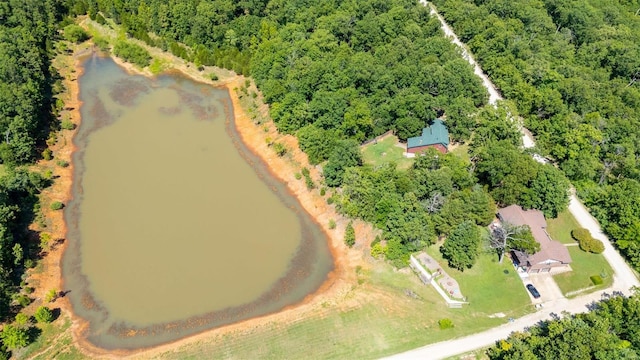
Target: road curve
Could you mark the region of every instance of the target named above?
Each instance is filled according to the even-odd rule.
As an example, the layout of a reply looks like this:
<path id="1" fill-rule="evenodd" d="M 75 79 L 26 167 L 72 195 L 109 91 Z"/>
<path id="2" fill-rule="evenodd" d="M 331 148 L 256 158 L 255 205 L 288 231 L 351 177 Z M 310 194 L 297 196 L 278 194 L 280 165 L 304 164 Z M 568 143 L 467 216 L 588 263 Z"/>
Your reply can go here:
<path id="1" fill-rule="evenodd" d="M 588 305 L 600 300 L 609 293 L 620 292 L 629 295 L 632 287 L 640 287 L 640 282 L 637 275 L 624 260 L 604 233 L 597 221 L 577 197 L 573 188 L 570 198 L 569 210 L 581 226 L 589 230 L 594 237 L 602 241 L 605 247 L 604 255 L 614 271 L 612 286 L 603 291 L 582 296 L 569 300 L 565 298 L 545 303 L 544 308 L 532 314 L 519 318 L 512 322 L 475 334 L 460 338 L 429 345 L 388 357 L 387 359 L 441 359 L 469 352 L 492 345 L 497 341 L 505 338 L 515 331 L 522 331 L 540 321 L 549 319 L 565 312 L 572 313 L 585 312 L 589 310 Z M 474 68 L 474 73 L 482 79 L 483 86 L 487 89 L 490 95 L 489 103 L 495 106 L 498 100 L 503 100 L 498 90 L 474 59 L 471 53 L 460 40 L 431 3 L 424 0 L 420 0 L 421 5 L 430 7 L 431 14 L 437 17 L 446 36 L 450 38 L 452 43 L 460 47 L 463 56 Z M 531 148 L 535 146 L 535 142 L 529 131 L 521 126 L 524 148 Z M 547 162 L 540 156 L 534 156 L 538 161 Z"/>

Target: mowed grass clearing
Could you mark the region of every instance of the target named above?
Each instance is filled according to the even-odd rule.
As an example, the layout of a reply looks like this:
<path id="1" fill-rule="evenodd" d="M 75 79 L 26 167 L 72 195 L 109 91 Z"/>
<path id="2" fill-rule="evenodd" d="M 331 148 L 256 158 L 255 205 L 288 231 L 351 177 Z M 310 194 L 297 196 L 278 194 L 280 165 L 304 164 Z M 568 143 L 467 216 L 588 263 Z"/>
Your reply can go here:
<path id="1" fill-rule="evenodd" d="M 590 292 L 609 287 L 612 282 L 613 271 L 609 264 L 602 254 L 596 254 L 585 252 L 575 245 L 568 248 L 572 261 L 571 265 L 572 271 L 555 275 L 554 278 L 560 289 L 565 294 L 588 288 L 588 290 L 582 293 Z M 594 275 L 598 275 L 602 276 L 603 284 L 589 288 L 594 285 L 589 277 Z"/>
<path id="2" fill-rule="evenodd" d="M 592 292 L 610 286 L 612 279 L 613 270 L 602 254 L 595 254 L 586 252 L 580 249 L 577 245 L 578 243 L 571 237 L 571 231 L 581 227 L 571 213 L 567 210 L 559 214 L 557 218 L 547 220 L 548 225 L 547 230 L 551 238 L 565 244 L 573 245 L 567 247 L 572 260 L 571 266 L 572 271 L 555 275 L 554 278 L 560 289 L 565 295 L 569 293 L 576 292 L 583 289 L 589 289 L 584 292 Z M 604 283 L 595 287 L 590 278 L 590 277 L 596 275 L 601 275 Z"/>
<path id="3" fill-rule="evenodd" d="M 383 139 L 363 146 L 361 150 L 364 162 L 373 166 L 375 168 L 387 163 L 394 162 L 397 164 L 398 169 L 407 169 L 412 165 L 414 160 L 403 156 L 405 149 L 398 146 L 398 138 L 392 134 Z"/>
<path id="4" fill-rule="evenodd" d="M 577 222 L 572 214 L 567 210 L 566 210 L 558 214 L 557 218 L 553 219 L 547 219 L 547 231 L 551 237 L 551 238 L 564 244 L 577 244 L 577 242 L 572 238 L 571 233 L 572 230 L 580 228 L 580 226 Z"/>
<path id="5" fill-rule="evenodd" d="M 532 311 L 531 302 L 513 265 L 506 256 L 500 265 L 497 254 L 481 252 L 473 268 L 461 271 L 447 267 L 447 261 L 443 259 L 438 246 L 431 246 L 427 252 L 436 259 L 444 270 L 459 283 L 462 293 L 467 299 L 470 304 L 462 309 L 472 314 L 477 313 L 492 314 L 501 312 L 510 317 L 519 317 Z"/>

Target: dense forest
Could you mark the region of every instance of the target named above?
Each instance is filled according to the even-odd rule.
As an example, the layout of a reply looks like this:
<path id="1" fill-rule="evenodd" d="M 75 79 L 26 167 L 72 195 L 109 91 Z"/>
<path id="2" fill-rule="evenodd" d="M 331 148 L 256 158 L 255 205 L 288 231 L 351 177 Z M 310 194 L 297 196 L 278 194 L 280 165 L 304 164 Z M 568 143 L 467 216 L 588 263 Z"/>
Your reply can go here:
<path id="1" fill-rule="evenodd" d="M 58 27 L 70 4 L 57 0 L 10 0 L 0 2 L 0 157 L 4 174 L 0 179 L 0 321 L 5 321 L 18 312 L 20 308 L 29 304 L 28 290 L 23 281 L 26 269 L 34 265 L 34 260 L 40 251 L 37 235 L 35 241 L 27 228 L 39 212 L 38 193 L 51 182 L 47 177 L 27 169 L 24 165 L 29 165 L 40 156 L 51 131 L 59 128 L 60 124 L 54 119 L 62 104 L 56 103 L 53 96 L 60 86 L 54 69 L 49 66 L 53 52 L 53 44 L 58 36 Z M 1 334 L 0 358 L 6 357 L 6 349 L 22 345 L 29 337 L 23 320 L 18 326 L 6 325 Z"/>
<path id="2" fill-rule="evenodd" d="M 4 321 L 29 299 L 20 294 L 20 282 L 38 247 L 29 242 L 26 228 L 38 212 L 37 196 L 49 180 L 24 168 L 44 153 L 47 139 L 61 125 L 55 119 L 63 105 L 53 99 L 61 84 L 50 64 L 56 41 L 74 16 L 86 14 L 100 24 L 118 23 L 127 34 L 200 65 L 216 65 L 253 77 L 270 107 L 270 114 L 280 132 L 296 135 L 311 164 L 322 166 L 325 185 L 334 189 L 329 200 L 346 216 L 367 220 L 383 231 L 372 245 L 372 254 L 383 254 L 397 266 L 405 265 L 409 254 L 440 238 L 446 238 L 442 251 L 450 266 L 463 270 L 472 266 L 483 236 L 478 227 L 486 225 L 494 218 L 496 207 L 513 204 L 539 209 L 552 218 L 567 207 L 569 178 L 632 263 L 640 268 L 640 151 L 638 117 L 640 110 L 640 19 L 634 12 L 639 5 L 625 2 L 569 1 L 439 0 L 435 1 L 508 100 L 496 107 L 486 106 L 487 94 L 458 49 L 443 36 L 438 21 L 430 17 L 427 9 L 412 0 L 215 0 L 0 0 L 0 159 L 8 172 L 0 180 L 0 316 Z M 604 317 L 615 331 L 606 333 L 619 347 L 601 346 L 602 355 L 635 354 L 637 330 L 623 325 L 615 310 L 637 317 L 637 296 L 620 305 L 614 298 L 592 313 L 553 322 L 501 344 L 491 355 L 495 359 L 527 358 L 515 351 L 549 351 L 550 342 L 539 341 L 559 326 L 572 333 L 597 321 L 592 316 Z M 428 151 L 404 171 L 392 163 L 377 168 L 363 164 L 360 143 L 391 129 L 402 140 L 416 135 L 436 117 L 444 117 L 454 143 L 469 143 L 469 157 Z M 560 168 L 538 163 L 521 149 L 521 135 L 507 115 L 520 115 L 537 137 L 539 150 L 556 161 Z M 149 54 L 122 43 L 114 51 L 143 65 L 150 63 Z M 2 333 L 3 344 L 16 345 L 16 327 L 7 326 Z M 524 242 L 507 246 L 529 252 L 531 245 Z M 351 226 L 345 243 L 352 246 L 356 237 Z"/>
<path id="3" fill-rule="evenodd" d="M 575 185 L 580 196 L 603 225 L 606 231 L 636 269 L 640 268 L 640 162 L 640 39 L 640 4 L 636 1 L 564 0 L 539 0 L 520 2 L 497 0 L 435 0 L 437 6 L 462 40 L 468 44 L 485 70 L 508 99 L 514 100 L 528 128 L 535 134 L 539 150 L 554 159 Z"/>
<path id="4" fill-rule="evenodd" d="M 322 164 L 325 184 L 339 189 L 330 200 L 346 215 L 370 221 L 382 230 L 386 246 L 374 243 L 375 248 L 399 265 L 406 263 L 409 253 L 453 232 L 460 223 L 471 219 L 474 224 L 487 225 L 495 212 L 495 206 L 517 203 L 542 210 L 550 217 L 567 207 L 568 180 L 553 167 L 538 164 L 520 150 L 520 136 L 516 128 L 505 119 L 507 113 L 518 112 L 511 104 L 505 104 L 498 109 L 485 106 L 488 96 L 472 68 L 461 56 L 459 50 L 444 37 L 438 21 L 430 16 L 426 8 L 408 0 L 378 1 L 256 1 L 252 2 L 202 1 L 149 2 L 100 0 L 86 2 L 83 6 L 95 21 L 106 23 L 105 17 L 116 21 L 131 35 L 153 45 L 162 47 L 198 64 L 214 64 L 252 75 L 270 107 L 271 116 L 281 132 L 295 134 L 312 164 Z M 438 116 L 444 116 L 453 141 L 468 141 L 472 138 L 473 163 L 451 155 L 439 157 L 432 153 L 420 159 L 408 170 L 397 170 L 393 164 L 379 169 L 363 166 L 359 145 L 363 141 L 392 129 L 401 140 L 420 134 L 422 128 Z M 479 232 L 470 232 L 473 244 L 481 241 Z"/>
<path id="5" fill-rule="evenodd" d="M 505 339 L 498 342 L 486 352 L 491 360 L 550 359 L 598 360 L 621 359 L 640 359 L 640 322 L 628 320 L 640 318 L 640 294 L 636 292 L 632 297 L 614 296 L 594 304 L 591 312 L 573 315 L 566 314 L 561 318 L 544 321 L 530 328 L 525 332 L 514 333 Z"/>

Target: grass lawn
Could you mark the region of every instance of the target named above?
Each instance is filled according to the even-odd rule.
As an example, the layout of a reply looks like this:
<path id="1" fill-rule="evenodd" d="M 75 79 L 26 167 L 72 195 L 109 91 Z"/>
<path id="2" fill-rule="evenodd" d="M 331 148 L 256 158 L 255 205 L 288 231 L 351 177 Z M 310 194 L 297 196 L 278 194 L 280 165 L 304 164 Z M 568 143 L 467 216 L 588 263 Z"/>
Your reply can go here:
<path id="1" fill-rule="evenodd" d="M 405 158 L 403 155 L 404 150 L 396 145 L 398 140 L 396 136 L 391 135 L 384 138 L 383 140 L 365 145 L 361 148 L 364 162 L 372 165 L 376 167 L 389 162 L 395 162 L 399 169 L 408 169 L 413 163 L 413 159 Z"/>
<path id="2" fill-rule="evenodd" d="M 560 242 L 564 244 L 578 244 L 571 236 L 571 231 L 575 229 L 580 228 L 580 226 L 575 219 L 571 213 L 567 209 L 565 211 L 559 214 L 557 218 L 553 219 L 547 219 L 547 231 L 552 238 L 553 239 Z"/>
<path id="3" fill-rule="evenodd" d="M 469 151 L 469 145 L 465 143 L 466 144 L 456 145 L 450 152 L 453 154 L 461 158 L 467 162 L 470 162 Z"/>
<path id="4" fill-rule="evenodd" d="M 572 259 L 571 267 L 573 271 L 556 275 L 553 277 L 564 294 L 593 286 L 589 276 L 605 274 L 607 276 L 602 278 L 604 283 L 588 291 L 595 291 L 609 286 L 612 282 L 612 276 L 613 272 L 610 266 L 602 254 L 594 254 L 582 251 L 578 246 L 573 246 L 568 248 L 570 254 Z"/>
<path id="5" fill-rule="evenodd" d="M 467 269 L 463 272 L 448 267 L 437 246 L 431 246 L 427 252 L 440 263 L 448 274 L 458 281 L 463 294 L 471 304 L 462 308 L 471 314 L 481 312 L 479 313 L 491 314 L 499 312 L 505 313 L 509 317 L 519 317 L 531 311 L 531 302 L 511 262 L 505 257 L 502 264 L 498 263 L 498 257 L 494 254 L 481 253 L 476 263 L 471 269 Z"/>

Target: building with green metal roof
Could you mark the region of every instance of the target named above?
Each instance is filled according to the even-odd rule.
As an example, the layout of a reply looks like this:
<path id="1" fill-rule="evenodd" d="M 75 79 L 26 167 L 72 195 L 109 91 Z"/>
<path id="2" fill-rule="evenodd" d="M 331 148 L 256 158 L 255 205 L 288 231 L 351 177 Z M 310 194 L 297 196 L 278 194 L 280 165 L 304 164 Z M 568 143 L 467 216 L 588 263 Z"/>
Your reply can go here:
<path id="1" fill-rule="evenodd" d="M 407 153 L 413 153 L 413 154 L 424 151 L 429 148 L 434 148 L 443 153 L 448 153 L 449 137 L 449 133 L 444 123 L 441 119 L 436 119 L 430 126 L 423 129 L 421 136 L 411 138 L 407 139 Z"/>

